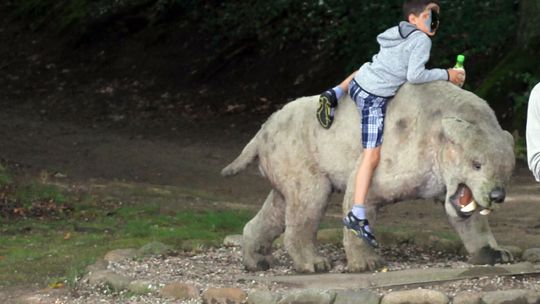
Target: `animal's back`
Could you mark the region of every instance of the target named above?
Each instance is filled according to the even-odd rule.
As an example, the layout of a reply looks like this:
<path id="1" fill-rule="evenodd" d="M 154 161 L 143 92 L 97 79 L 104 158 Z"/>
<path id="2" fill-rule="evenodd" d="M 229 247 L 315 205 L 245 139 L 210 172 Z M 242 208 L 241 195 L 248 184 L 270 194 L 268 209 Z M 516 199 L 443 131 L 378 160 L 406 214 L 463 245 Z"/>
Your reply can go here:
<path id="1" fill-rule="evenodd" d="M 354 169 L 358 158 L 362 154 L 360 118 L 353 101 L 348 97 L 341 100 L 336 112 L 334 124 L 327 131 L 319 125 L 315 116 L 318 105 L 318 96 L 302 97 L 291 102 L 275 113 L 266 121 L 252 141 L 256 143 L 256 152 L 260 168 L 275 186 L 288 183 L 305 173 L 316 174 L 327 176 L 335 188 L 344 189 L 350 174 Z M 395 98 L 389 101 L 385 123 L 381 160 L 378 170 L 395 170 L 398 177 L 400 171 L 407 172 L 415 171 L 421 174 L 431 169 L 436 156 L 442 117 L 455 116 L 470 121 L 477 120 L 500 128 L 493 112 L 486 102 L 469 92 L 463 90 L 447 82 L 436 82 L 421 85 L 405 84 L 399 91 Z"/>

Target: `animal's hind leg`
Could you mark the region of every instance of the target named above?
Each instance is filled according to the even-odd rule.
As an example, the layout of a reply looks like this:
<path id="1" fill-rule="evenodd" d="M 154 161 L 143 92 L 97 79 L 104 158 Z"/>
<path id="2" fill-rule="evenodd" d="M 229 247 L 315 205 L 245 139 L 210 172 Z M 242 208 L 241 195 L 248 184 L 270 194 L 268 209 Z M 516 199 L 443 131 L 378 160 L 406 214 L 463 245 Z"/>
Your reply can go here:
<path id="1" fill-rule="evenodd" d="M 251 271 L 266 270 L 273 265 L 272 248 L 273 241 L 283 233 L 285 222 L 285 202 L 281 194 L 276 189 L 271 190 L 262 207 L 255 217 L 246 224 L 243 231 L 243 262 L 246 268 Z"/>
<path id="2" fill-rule="evenodd" d="M 285 246 L 293 261 L 295 269 L 300 272 L 324 272 L 330 270 L 330 263 L 328 259 L 317 254 L 315 244 L 318 227 L 324 215 L 328 202 L 329 196 L 331 192 L 331 186 L 329 182 L 326 178 L 321 178 L 315 179 L 312 177 L 300 179 L 302 182 L 296 184 L 297 187 L 290 189 L 288 193 L 284 194 L 287 201 L 286 218 L 286 228 L 284 238 Z"/>

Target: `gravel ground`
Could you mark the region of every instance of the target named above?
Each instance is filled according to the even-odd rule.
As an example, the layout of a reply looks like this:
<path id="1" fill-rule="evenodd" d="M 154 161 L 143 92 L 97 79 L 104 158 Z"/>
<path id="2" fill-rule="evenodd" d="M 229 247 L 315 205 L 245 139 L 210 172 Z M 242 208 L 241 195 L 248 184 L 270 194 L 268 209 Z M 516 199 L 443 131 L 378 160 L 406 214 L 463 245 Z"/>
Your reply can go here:
<path id="1" fill-rule="evenodd" d="M 273 253 L 279 262 L 277 266 L 266 272 L 248 272 L 244 270 L 241 261 L 241 252 L 239 248 L 230 247 L 211 249 L 199 252 L 181 252 L 174 256 L 156 256 L 110 264 L 108 269 L 136 279 L 149 281 L 158 289 L 170 282 L 183 282 L 193 285 L 202 291 L 210 287 L 234 287 L 241 288 L 247 291 L 253 288 L 276 291 L 283 291 L 288 287 L 275 284 L 269 286 L 255 281 L 237 280 L 241 276 L 250 275 L 269 276 L 293 274 L 292 263 L 282 247 Z M 381 254 L 389 262 L 388 271 L 416 268 L 442 267 L 463 268 L 471 266 L 465 262 L 465 257 L 438 252 L 428 251 L 404 245 L 405 246 L 382 249 Z M 479 292 L 512 289 L 526 289 L 540 291 L 540 277 L 494 277 L 450 282 L 439 284 L 422 286 L 423 288 L 436 289 L 452 296 L 460 292 L 469 291 Z M 71 294 L 64 299 L 59 299 L 55 303 L 200 303 L 195 300 L 181 302 L 164 299 L 155 295 L 135 296 L 125 292 L 117 293 L 104 288 L 98 288 L 90 286 L 81 281 Z M 345 259 L 343 248 L 333 245 L 321 245 L 320 249 L 322 253 L 330 258 L 334 266 L 330 273 L 339 273 L 345 270 Z M 392 291 L 392 289 L 381 288 L 373 290 L 381 295 Z"/>

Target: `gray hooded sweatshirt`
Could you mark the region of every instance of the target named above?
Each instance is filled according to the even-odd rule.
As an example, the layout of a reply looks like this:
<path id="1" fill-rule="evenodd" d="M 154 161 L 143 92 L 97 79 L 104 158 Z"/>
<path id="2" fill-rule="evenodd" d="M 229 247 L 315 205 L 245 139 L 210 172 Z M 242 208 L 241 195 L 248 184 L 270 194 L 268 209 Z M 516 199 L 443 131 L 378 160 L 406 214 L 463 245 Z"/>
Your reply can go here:
<path id="1" fill-rule="evenodd" d="M 441 80 L 449 80 L 448 72 L 444 69 L 426 69 L 425 65 L 429 60 L 432 43 L 428 35 L 419 30 L 413 25 L 407 22 L 403 21 L 397 26 L 393 27 L 378 35 L 377 40 L 380 45 L 380 49 L 379 53 L 373 56 L 372 62 L 367 62 L 361 66 L 354 79 L 360 86 L 364 90 L 373 95 L 384 97 L 391 97 L 395 95 L 400 86 L 407 81 L 415 84 Z"/>

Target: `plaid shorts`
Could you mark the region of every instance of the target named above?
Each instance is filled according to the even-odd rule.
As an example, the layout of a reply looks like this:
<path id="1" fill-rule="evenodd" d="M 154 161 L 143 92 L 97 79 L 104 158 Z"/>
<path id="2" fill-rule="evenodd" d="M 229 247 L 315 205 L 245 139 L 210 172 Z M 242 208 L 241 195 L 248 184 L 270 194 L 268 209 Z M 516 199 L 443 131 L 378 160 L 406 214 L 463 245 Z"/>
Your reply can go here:
<path id="1" fill-rule="evenodd" d="M 361 117 L 362 144 L 363 148 L 376 148 L 382 144 L 383 132 L 387 101 L 391 98 L 386 98 L 373 95 L 363 90 L 353 79 L 349 86 L 349 93 L 351 97 L 355 102 L 359 113 Z"/>

